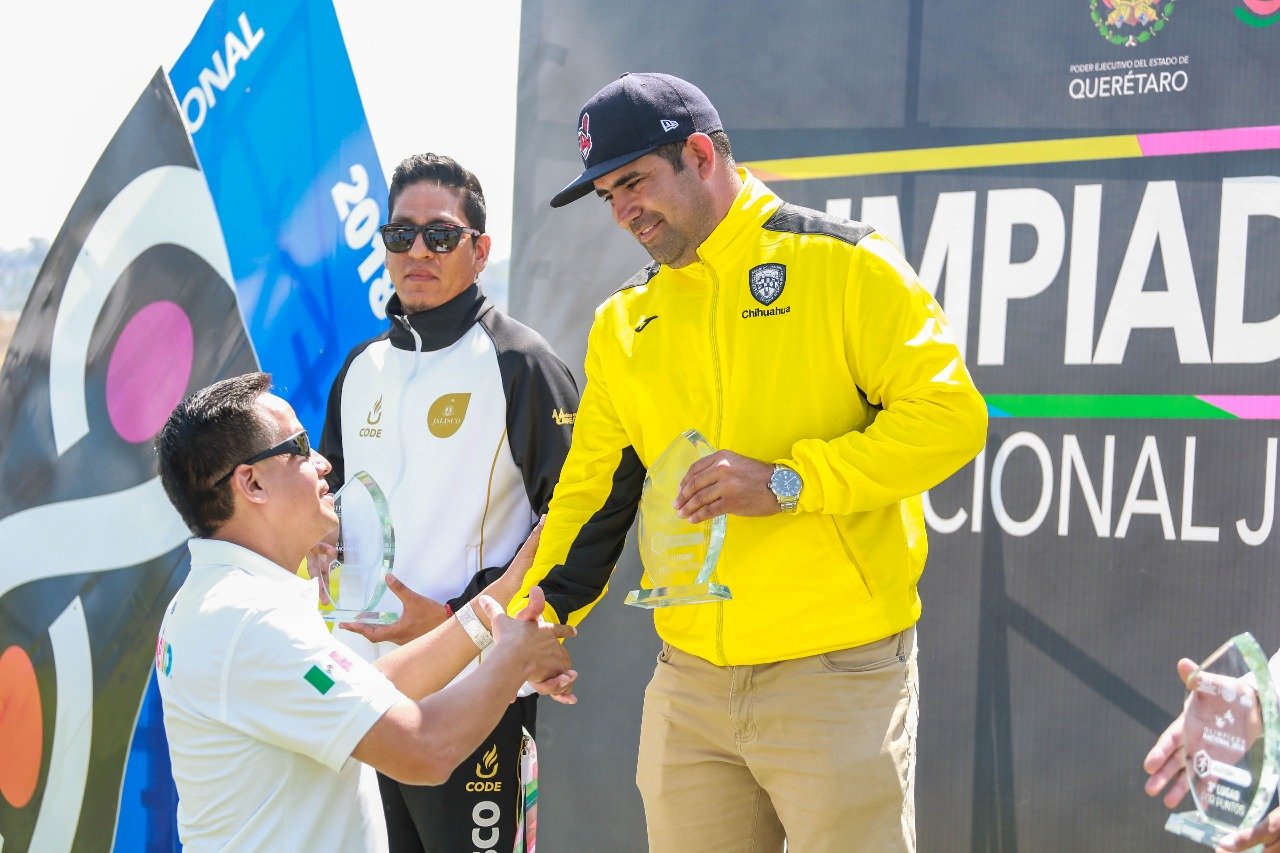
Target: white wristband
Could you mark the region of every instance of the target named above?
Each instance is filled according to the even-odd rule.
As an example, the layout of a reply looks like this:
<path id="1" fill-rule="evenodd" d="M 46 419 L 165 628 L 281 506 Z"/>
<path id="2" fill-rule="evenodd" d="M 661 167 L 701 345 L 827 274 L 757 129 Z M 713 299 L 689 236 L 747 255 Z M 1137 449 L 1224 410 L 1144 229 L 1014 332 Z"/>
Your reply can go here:
<path id="1" fill-rule="evenodd" d="M 473 609 L 472 604 L 469 602 L 454 613 L 455 617 L 480 651 L 484 651 L 493 644 L 494 640 L 492 635 L 485 627 Z"/>

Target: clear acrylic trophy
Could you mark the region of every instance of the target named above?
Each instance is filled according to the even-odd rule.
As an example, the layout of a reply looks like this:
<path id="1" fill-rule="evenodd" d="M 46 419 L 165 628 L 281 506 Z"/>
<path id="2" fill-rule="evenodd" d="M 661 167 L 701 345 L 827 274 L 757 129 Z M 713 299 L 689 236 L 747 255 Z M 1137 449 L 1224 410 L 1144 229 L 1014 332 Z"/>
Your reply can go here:
<path id="1" fill-rule="evenodd" d="M 629 592 L 625 604 L 643 608 L 653 608 L 731 600 L 729 587 L 711 580 L 723 546 L 727 517 L 721 515 L 695 525 L 680 517 L 673 508 L 680 483 L 692 464 L 715 451 L 697 430 L 689 430 L 680 435 L 649 468 L 643 485 L 639 508 L 639 549 L 647 582 L 642 589 Z"/>
<path id="2" fill-rule="evenodd" d="M 394 556 L 394 535 L 388 502 L 380 487 L 366 471 L 359 471 L 337 491 L 333 505 L 339 518 L 337 558 L 331 563 L 327 578 L 320 583 L 321 616 L 328 622 L 348 622 L 370 624 L 387 624 L 398 620 L 397 612 L 378 609 L 386 590 L 385 575 L 390 570 Z"/>
<path id="3" fill-rule="evenodd" d="M 1251 634 L 1245 633 L 1232 638 L 1204 662 L 1190 677 L 1184 712 L 1183 741 L 1187 774 L 1195 809 L 1169 816 L 1165 827 L 1168 831 L 1212 847 L 1225 835 L 1251 827 L 1265 816 L 1280 781 L 1280 710 L 1265 654 Z"/>

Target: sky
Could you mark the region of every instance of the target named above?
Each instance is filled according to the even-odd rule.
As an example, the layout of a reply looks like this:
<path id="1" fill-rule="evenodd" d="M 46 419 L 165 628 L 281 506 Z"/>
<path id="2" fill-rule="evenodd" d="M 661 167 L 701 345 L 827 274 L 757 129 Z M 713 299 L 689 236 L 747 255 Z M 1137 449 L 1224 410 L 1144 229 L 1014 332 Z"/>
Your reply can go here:
<path id="1" fill-rule="evenodd" d="M 168 70 L 189 43 L 211 0 L 61 0 L 57 2 L 10 2 L 0 2 L 0 249 L 24 247 L 31 237 L 53 238 L 96 161 L 158 66 Z M 494 263 L 510 256 L 519 16 L 519 0 L 471 0 L 465 4 L 410 0 L 333 0 L 383 169 L 388 174 L 403 157 L 428 150 L 452 155 L 477 175 L 485 189 Z"/>

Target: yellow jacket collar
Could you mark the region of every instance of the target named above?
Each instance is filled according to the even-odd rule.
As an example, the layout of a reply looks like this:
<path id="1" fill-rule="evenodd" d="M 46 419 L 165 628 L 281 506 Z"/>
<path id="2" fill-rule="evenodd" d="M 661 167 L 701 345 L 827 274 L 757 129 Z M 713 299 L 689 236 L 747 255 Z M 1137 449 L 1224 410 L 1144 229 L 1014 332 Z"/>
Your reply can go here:
<path id="1" fill-rule="evenodd" d="M 738 167 L 737 172 L 743 182 L 743 186 L 727 213 L 697 250 L 698 257 L 705 262 L 714 265 L 724 258 L 735 253 L 735 245 L 743 236 L 755 231 L 777 211 L 783 202 L 764 183 L 755 178 L 743 167 Z"/>

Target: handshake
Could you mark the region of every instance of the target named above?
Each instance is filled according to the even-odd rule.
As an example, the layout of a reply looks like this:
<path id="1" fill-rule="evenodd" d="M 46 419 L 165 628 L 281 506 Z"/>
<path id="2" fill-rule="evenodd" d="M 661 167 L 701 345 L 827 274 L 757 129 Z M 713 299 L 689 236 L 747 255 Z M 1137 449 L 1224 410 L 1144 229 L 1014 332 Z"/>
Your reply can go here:
<path id="1" fill-rule="evenodd" d="M 424 666 L 436 670 L 434 678 L 426 678 L 420 696 L 442 688 L 479 650 L 485 652 L 483 665 L 501 670 L 504 674 L 521 673 L 526 686 L 563 704 L 577 703 L 571 687 L 578 676 L 561 641 L 576 636 L 576 628 L 543 620 L 546 602 L 542 588 L 532 587 L 527 604 L 513 617 L 506 615 L 506 607 L 518 593 L 536 553 L 543 527 L 541 519 L 505 570 L 455 614 L 447 605 L 413 591 L 390 572 L 384 577 L 389 591 L 402 601 L 402 615 L 391 624 L 340 622 L 337 626 L 375 643 L 390 642 L 402 646 L 381 668 L 402 671 L 409 669 L 421 671 Z M 336 553 L 333 535 L 312 548 L 307 558 L 309 572 L 324 588 Z M 471 641 L 454 639 L 446 636 L 452 632 L 456 637 L 469 636 Z"/>
<path id="2" fill-rule="evenodd" d="M 516 669 L 523 673 L 526 682 L 534 691 L 565 704 L 576 704 L 577 698 L 571 691 L 578 674 L 571 667 L 570 657 L 560 641 L 577 635 L 576 629 L 571 626 L 545 622 L 542 618 L 545 605 L 545 597 L 540 587 L 532 587 L 527 605 L 513 617 L 506 615 L 504 608 L 492 597 L 483 593 L 461 610 L 457 617 L 466 626 L 464 614 L 469 608 L 491 638 L 492 645 L 485 654 L 485 664 Z M 476 645 L 486 644 L 482 638 Z"/>

